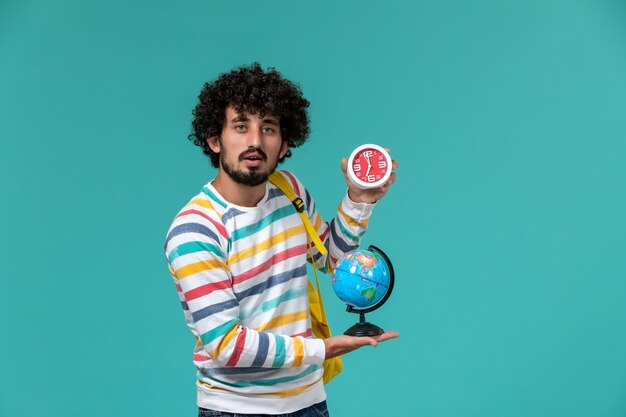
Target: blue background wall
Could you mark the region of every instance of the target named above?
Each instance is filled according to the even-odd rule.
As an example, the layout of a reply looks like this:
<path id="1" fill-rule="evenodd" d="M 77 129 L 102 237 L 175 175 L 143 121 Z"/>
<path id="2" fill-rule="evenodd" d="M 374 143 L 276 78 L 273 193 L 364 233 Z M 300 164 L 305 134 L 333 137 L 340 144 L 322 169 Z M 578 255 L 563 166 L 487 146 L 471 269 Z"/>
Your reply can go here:
<path id="1" fill-rule="evenodd" d="M 193 105 L 203 82 L 234 66 L 258 60 L 298 82 L 311 102 L 312 137 L 283 167 L 295 171 L 315 195 L 323 215 L 331 216 L 344 191 L 338 161 L 360 143 L 373 142 L 388 146 L 400 162 L 399 181 L 376 210 L 364 242 L 387 250 L 397 271 L 397 289 L 388 304 L 368 318 L 384 327 L 401 331 L 401 339 L 345 356 L 345 373 L 327 387 L 332 416 L 626 416 L 626 38 L 626 4 L 622 1 L 389 1 L 385 6 L 361 1 L 271 2 L 158 1 L 110 2 L 3 0 L 0 4 L 0 156 L 2 287 L 0 307 L 0 416 L 194 416 L 193 338 L 187 331 L 161 248 L 173 214 L 215 173 L 201 153 L 187 141 Z M 335 332 L 342 331 L 354 321 L 326 285 L 326 302 Z"/>

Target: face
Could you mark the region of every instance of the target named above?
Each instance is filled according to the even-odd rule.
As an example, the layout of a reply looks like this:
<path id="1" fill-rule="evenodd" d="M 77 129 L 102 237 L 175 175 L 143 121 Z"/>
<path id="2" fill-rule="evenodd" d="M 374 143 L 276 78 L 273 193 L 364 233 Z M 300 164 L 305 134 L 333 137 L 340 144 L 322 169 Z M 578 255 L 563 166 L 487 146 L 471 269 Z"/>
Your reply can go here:
<path id="1" fill-rule="evenodd" d="M 219 138 L 209 138 L 208 143 L 213 151 L 220 154 L 220 167 L 231 179 L 240 184 L 254 186 L 264 183 L 277 166 L 278 160 L 284 156 L 288 149 L 288 144 L 282 140 L 280 132 L 280 117 L 271 115 L 265 115 L 261 119 L 258 114 L 238 113 L 230 105 L 227 109 L 221 135 Z"/>

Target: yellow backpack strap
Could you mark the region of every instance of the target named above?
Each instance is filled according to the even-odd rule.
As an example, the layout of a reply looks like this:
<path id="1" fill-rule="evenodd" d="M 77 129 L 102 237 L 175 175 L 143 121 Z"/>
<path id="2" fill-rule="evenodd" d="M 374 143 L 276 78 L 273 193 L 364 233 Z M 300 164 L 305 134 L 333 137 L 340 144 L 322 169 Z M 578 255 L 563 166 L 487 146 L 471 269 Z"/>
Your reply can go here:
<path id="1" fill-rule="evenodd" d="M 309 249 L 311 260 L 313 260 L 313 255 L 311 245 L 309 245 L 309 235 L 319 252 L 324 255 L 328 252 L 318 235 L 314 227 L 305 212 L 305 206 L 303 200 L 297 195 L 289 182 L 280 171 L 275 171 L 269 176 L 269 181 L 281 190 L 285 195 L 292 202 L 301 218 L 307 231 L 307 245 Z M 316 297 L 319 303 L 320 311 L 316 309 L 315 313 L 321 315 L 322 322 L 327 325 L 328 324 L 322 299 L 318 275 L 314 264 L 312 261 L 314 276 L 315 276 L 317 292 Z M 325 336 L 330 338 L 330 332 Z"/>
<path id="2" fill-rule="evenodd" d="M 295 207 L 303 222 L 308 234 L 319 251 L 323 256 L 328 252 L 318 235 L 314 227 L 305 212 L 305 208 L 304 201 L 298 196 L 296 194 L 292 186 L 283 175 L 283 174 L 278 171 L 274 171 L 269 177 L 269 181 L 281 190 L 292 203 Z"/>
<path id="3" fill-rule="evenodd" d="M 304 203 L 301 198 L 297 196 L 291 185 L 280 171 L 276 171 L 269 176 L 269 181 L 281 190 L 294 205 L 303 222 L 307 231 L 307 243 L 315 277 L 317 292 L 309 280 L 308 282 L 309 302 L 312 330 L 315 336 L 320 339 L 326 339 L 332 336 L 328 323 L 323 303 L 317 270 L 313 261 L 312 245 L 309 244 L 309 236 L 313 241 L 319 252 L 324 256 L 327 251 L 305 212 Z M 324 384 L 328 383 L 343 370 L 343 365 L 341 355 L 325 360 L 323 364 L 323 378 Z"/>

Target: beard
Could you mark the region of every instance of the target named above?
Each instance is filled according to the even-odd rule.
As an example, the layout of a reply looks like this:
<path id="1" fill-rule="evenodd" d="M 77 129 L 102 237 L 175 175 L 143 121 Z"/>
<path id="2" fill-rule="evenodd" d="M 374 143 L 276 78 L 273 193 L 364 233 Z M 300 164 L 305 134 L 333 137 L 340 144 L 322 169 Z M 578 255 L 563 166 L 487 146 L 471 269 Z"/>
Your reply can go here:
<path id="1" fill-rule="evenodd" d="M 226 174 L 237 183 L 249 186 L 257 186 L 267 181 L 270 174 L 274 172 L 278 164 L 278 157 L 273 165 L 266 170 L 262 170 L 256 167 L 252 167 L 244 169 L 238 169 L 228 163 L 225 150 L 223 148 L 220 154 L 220 164 Z M 243 160 L 247 154 L 253 153 L 257 153 L 266 161 L 268 160 L 267 156 L 261 149 L 255 148 L 251 148 L 239 155 L 239 161 Z"/>

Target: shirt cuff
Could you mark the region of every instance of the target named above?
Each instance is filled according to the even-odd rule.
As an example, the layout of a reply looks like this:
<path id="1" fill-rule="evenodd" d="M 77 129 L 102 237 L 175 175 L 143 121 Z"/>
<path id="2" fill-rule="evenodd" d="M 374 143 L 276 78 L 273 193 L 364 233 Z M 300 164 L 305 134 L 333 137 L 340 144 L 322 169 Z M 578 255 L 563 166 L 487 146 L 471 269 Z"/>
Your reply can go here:
<path id="1" fill-rule="evenodd" d="M 376 204 L 377 203 L 359 203 L 352 201 L 349 196 L 347 192 L 341 204 L 342 209 L 345 214 L 354 219 L 358 222 L 360 222 L 369 218 Z"/>
<path id="2" fill-rule="evenodd" d="M 304 357 L 303 364 L 312 365 L 322 365 L 324 361 L 325 357 L 325 344 L 323 339 L 304 339 L 305 343 L 305 349 L 306 351 Z"/>

